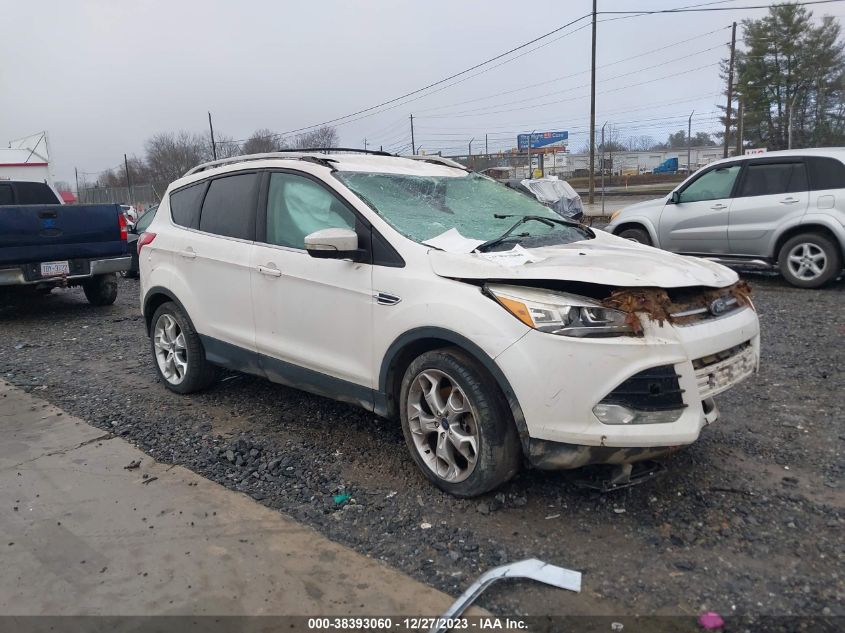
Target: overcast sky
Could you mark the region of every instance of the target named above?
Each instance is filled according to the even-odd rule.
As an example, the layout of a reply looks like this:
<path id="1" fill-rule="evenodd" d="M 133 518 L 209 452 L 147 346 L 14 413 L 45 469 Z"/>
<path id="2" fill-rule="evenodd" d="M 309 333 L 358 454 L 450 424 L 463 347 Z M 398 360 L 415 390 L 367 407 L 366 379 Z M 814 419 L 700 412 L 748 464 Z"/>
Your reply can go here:
<path id="1" fill-rule="evenodd" d="M 0 41 L 0 143 L 45 129 L 49 132 L 56 179 L 72 181 L 74 166 L 93 175 L 121 163 L 124 154 L 143 156 L 144 140 L 161 131 L 207 131 L 207 110 L 213 113 L 215 131 L 240 140 L 262 126 L 281 133 L 333 119 L 395 97 L 462 70 L 589 13 L 591 0 L 414 0 L 311 0 L 307 2 L 196 0 L 3 0 L 4 33 Z M 549 44 L 424 98 L 337 127 L 344 146 L 361 147 L 366 136 L 370 147 L 405 150 L 410 142 L 408 115 L 415 115 L 416 143 L 428 152 L 463 153 L 474 136 L 473 151 L 483 150 L 486 132 L 491 150 L 513 147 L 516 133 L 536 130 L 570 130 L 572 150 L 584 145 L 589 122 L 590 20 L 585 20 L 540 43 Z M 715 105 L 724 101 L 717 63 L 727 52 L 731 21 L 764 15 L 763 10 L 640 16 L 627 19 L 605 14 L 598 26 L 597 125 L 610 120 L 621 137 L 648 135 L 662 142 L 670 132 L 686 127 L 686 118 L 694 108 L 693 131 L 714 129 Z M 696 0 L 599 0 L 599 11 L 671 8 L 693 4 Z M 815 6 L 814 13 L 845 14 L 845 4 Z M 718 6 L 760 4 L 749 0 L 727 0 Z"/>

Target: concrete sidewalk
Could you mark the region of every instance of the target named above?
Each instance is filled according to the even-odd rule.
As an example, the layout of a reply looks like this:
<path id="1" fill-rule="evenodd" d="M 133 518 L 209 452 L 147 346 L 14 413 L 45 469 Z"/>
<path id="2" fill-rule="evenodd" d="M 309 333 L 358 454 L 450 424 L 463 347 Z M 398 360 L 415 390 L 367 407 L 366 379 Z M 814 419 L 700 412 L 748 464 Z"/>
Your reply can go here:
<path id="1" fill-rule="evenodd" d="M 325 538 L 285 516 L 180 467 L 161 464 L 119 438 L 115 438 L 10 385 L 0 382 L 0 529 L 3 566 L 0 575 L 0 615 L 439 615 L 453 599 L 392 569 Z M 134 460 L 142 460 L 139 470 L 123 469 Z"/>

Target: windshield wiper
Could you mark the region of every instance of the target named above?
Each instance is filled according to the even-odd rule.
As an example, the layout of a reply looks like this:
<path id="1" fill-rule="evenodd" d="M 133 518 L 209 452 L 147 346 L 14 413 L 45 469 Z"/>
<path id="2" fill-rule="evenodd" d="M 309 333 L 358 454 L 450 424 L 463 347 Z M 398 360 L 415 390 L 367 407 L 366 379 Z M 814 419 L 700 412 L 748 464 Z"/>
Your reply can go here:
<path id="1" fill-rule="evenodd" d="M 479 252 L 483 252 L 487 249 L 503 242 L 518 228 L 522 225 L 532 221 L 537 221 L 549 227 L 553 228 L 555 223 L 558 223 L 557 219 L 548 218 L 541 216 L 530 215 L 518 216 L 512 216 L 493 214 L 498 219 L 502 219 L 508 217 L 519 217 L 521 218 L 500 236 L 496 238 L 486 241 L 474 249 Z M 565 224 L 569 224 L 564 222 L 559 222 Z"/>
<path id="2" fill-rule="evenodd" d="M 582 226 L 579 222 L 569 219 L 561 217 L 528 216 L 522 216 L 515 214 L 505 214 L 493 213 L 495 219 L 504 219 L 514 217 L 520 217 L 541 218 L 550 222 L 572 226 Z"/>

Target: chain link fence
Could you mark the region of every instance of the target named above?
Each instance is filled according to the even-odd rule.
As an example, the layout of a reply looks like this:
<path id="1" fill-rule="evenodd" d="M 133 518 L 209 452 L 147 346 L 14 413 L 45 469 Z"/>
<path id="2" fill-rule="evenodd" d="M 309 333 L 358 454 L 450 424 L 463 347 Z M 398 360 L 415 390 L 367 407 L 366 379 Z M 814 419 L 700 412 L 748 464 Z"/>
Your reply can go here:
<path id="1" fill-rule="evenodd" d="M 93 204 L 110 203 L 129 204 L 134 206 L 138 209 L 143 209 L 160 201 L 160 197 L 154 185 L 147 184 L 145 185 L 134 185 L 130 187 L 97 187 L 81 188 L 78 193 L 79 202 L 83 204 Z"/>

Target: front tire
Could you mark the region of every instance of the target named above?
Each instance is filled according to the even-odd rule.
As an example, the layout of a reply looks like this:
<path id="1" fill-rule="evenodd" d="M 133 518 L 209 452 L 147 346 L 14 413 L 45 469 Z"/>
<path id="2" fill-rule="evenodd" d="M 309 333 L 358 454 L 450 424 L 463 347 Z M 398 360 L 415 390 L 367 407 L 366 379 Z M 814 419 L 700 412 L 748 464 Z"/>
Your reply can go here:
<path id="1" fill-rule="evenodd" d="M 472 358 L 456 348 L 446 348 L 424 353 L 413 361 L 405 372 L 400 389 L 400 413 L 403 433 L 413 459 L 424 475 L 438 487 L 456 497 L 473 497 L 494 489 L 507 481 L 518 471 L 521 461 L 521 445 L 508 404 L 491 375 Z"/>
<path id="2" fill-rule="evenodd" d="M 786 241 L 778 253 L 778 263 L 781 274 L 791 285 L 803 288 L 818 288 L 834 280 L 842 270 L 842 254 L 838 244 L 823 235 L 816 233 L 804 233 L 793 237 Z"/>
<path id="3" fill-rule="evenodd" d="M 216 377 L 216 368 L 206 360 L 205 352 L 200 339 L 190 320 L 181 308 L 173 302 L 166 302 L 156 310 L 151 321 L 151 349 L 156 370 L 164 385 L 171 391 L 182 394 L 192 393 L 203 389 L 210 385 Z"/>
<path id="4" fill-rule="evenodd" d="M 638 228 L 628 228 L 616 234 L 618 235 L 618 237 L 649 246 L 652 246 L 651 238 L 646 230 Z"/>
<path id="5" fill-rule="evenodd" d="M 89 303 L 96 306 L 106 306 L 111 305 L 115 302 L 118 292 L 118 282 L 116 274 L 110 273 L 108 274 L 98 275 L 82 283 L 84 293 Z"/>

